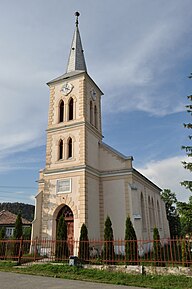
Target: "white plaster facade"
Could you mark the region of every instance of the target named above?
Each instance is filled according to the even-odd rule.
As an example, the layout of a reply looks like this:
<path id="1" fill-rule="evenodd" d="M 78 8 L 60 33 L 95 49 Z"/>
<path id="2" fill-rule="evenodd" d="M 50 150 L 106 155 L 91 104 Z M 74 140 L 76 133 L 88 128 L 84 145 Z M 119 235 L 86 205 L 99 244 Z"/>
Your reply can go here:
<path id="1" fill-rule="evenodd" d="M 36 209 L 35 220 L 33 221 L 32 238 L 56 239 L 56 220 L 59 212 L 66 205 L 70 208 L 73 214 L 73 239 L 78 240 L 81 226 L 84 222 L 88 227 L 89 239 L 103 239 L 104 231 L 104 223 L 107 215 L 109 215 L 113 225 L 114 239 L 124 239 L 125 231 L 125 222 L 128 215 L 131 217 L 138 239 L 149 240 L 153 238 L 153 230 L 154 226 L 158 227 L 161 238 L 169 238 L 169 230 L 164 203 L 161 199 L 160 190 L 157 186 L 132 167 L 132 157 L 126 157 L 109 146 L 102 142 L 101 109 L 101 101 L 102 91 L 90 77 L 83 65 L 84 58 L 81 44 L 75 43 L 76 48 L 73 47 L 74 42 L 81 38 L 77 26 L 75 31 L 76 37 L 72 42 L 73 60 L 69 55 L 70 70 L 60 77 L 48 83 L 50 90 L 50 101 L 47 134 L 46 157 L 46 167 L 40 171 L 38 193 L 36 197 Z M 81 57 L 81 69 L 73 65 L 74 57 L 74 49 L 81 50 L 82 55 L 75 57 Z M 67 93 L 62 89 L 67 84 L 71 86 Z M 58 187 L 64 184 L 66 189 Z M 62 122 L 59 116 L 63 113 Z M 73 106 L 69 106 L 72 99 Z M 69 116 L 72 108 L 72 117 Z M 61 108 L 61 103 L 65 104 Z"/>

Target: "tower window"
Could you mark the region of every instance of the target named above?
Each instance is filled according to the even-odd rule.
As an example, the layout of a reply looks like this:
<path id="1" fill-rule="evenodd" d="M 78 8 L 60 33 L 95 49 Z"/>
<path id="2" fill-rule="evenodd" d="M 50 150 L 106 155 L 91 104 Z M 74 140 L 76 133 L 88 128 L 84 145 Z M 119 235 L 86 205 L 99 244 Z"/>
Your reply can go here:
<path id="1" fill-rule="evenodd" d="M 59 160 L 63 159 L 63 140 L 60 140 L 59 143 Z"/>
<path id="2" fill-rule="evenodd" d="M 93 124 L 93 108 L 92 101 L 90 101 L 90 123 Z"/>
<path id="3" fill-rule="evenodd" d="M 59 106 L 59 122 L 63 122 L 64 120 L 64 103 L 62 99 Z"/>
<path id="4" fill-rule="evenodd" d="M 70 98 L 69 105 L 69 120 L 73 120 L 73 106 L 74 106 L 73 102 L 73 98 Z"/>
<path id="5" fill-rule="evenodd" d="M 72 138 L 69 138 L 68 141 L 68 159 L 71 158 L 72 158 Z"/>
<path id="6" fill-rule="evenodd" d="M 97 108 L 95 104 L 94 111 L 94 115 L 95 125 L 96 129 L 98 125 L 97 122 Z"/>

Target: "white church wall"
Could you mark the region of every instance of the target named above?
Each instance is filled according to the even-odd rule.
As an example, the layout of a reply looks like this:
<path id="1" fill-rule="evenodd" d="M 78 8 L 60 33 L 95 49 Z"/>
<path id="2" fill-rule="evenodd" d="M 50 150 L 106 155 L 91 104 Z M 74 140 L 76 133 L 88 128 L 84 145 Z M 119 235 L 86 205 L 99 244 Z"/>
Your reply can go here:
<path id="1" fill-rule="evenodd" d="M 96 169 L 99 169 L 99 150 L 98 141 L 98 137 L 95 136 L 89 131 L 88 130 L 86 135 L 87 137 L 87 157 L 86 161 L 88 165 Z"/>
<path id="2" fill-rule="evenodd" d="M 99 239 L 100 237 L 100 210 L 99 206 L 100 202 L 99 197 L 99 179 L 91 176 L 89 176 L 88 179 L 87 183 L 88 189 L 88 197 L 87 195 L 88 203 L 88 207 L 87 205 L 88 211 L 88 230 L 89 238 L 92 239 Z"/>
<path id="3" fill-rule="evenodd" d="M 114 235 L 114 239 L 124 239 L 125 229 L 126 216 L 125 199 L 125 191 L 124 189 L 125 185 L 123 177 L 122 179 L 113 179 L 103 180 L 103 187 L 104 209 L 104 222 L 108 214 L 112 222 L 112 224 Z"/>

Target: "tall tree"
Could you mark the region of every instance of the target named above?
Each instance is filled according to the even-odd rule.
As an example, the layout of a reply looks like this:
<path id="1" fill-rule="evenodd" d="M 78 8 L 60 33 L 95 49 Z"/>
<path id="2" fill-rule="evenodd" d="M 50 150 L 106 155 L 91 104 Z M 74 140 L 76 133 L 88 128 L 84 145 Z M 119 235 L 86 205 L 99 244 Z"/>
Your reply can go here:
<path id="1" fill-rule="evenodd" d="M 80 237 L 79 252 L 79 258 L 83 260 L 89 260 L 89 245 L 88 232 L 87 228 L 85 224 L 82 224 L 80 233 Z"/>
<path id="2" fill-rule="evenodd" d="M 165 203 L 166 212 L 167 218 L 169 223 L 170 235 L 172 239 L 180 236 L 181 227 L 180 222 L 180 218 L 176 208 L 177 201 L 176 194 L 170 190 L 165 188 L 161 195 L 161 197 Z"/>
<path id="3" fill-rule="evenodd" d="M 127 263 L 131 264 L 130 263 L 131 260 L 133 261 L 137 261 L 137 251 L 138 253 L 137 244 L 137 239 L 135 231 L 133 225 L 129 216 L 128 216 L 126 220 L 125 240 L 125 254 Z M 135 262 L 131 262 L 134 266 Z"/>
<path id="4" fill-rule="evenodd" d="M 190 196 L 189 199 L 188 203 L 184 202 L 179 202 L 177 203 L 177 207 L 181 217 L 181 233 L 183 237 L 188 234 L 188 235 L 192 236 L 192 196 Z"/>
<path id="5" fill-rule="evenodd" d="M 69 254 L 69 251 L 67 241 L 67 225 L 66 223 L 63 215 L 61 215 L 58 222 L 56 237 L 56 258 L 60 260 L 67 258 L 68 258 Z"/>
<path id="6" fill-rule="evenodd" d="M 0 228 L 0 240 L 3 240 L 5 238 L 6 232 L 5 227 L 1 227 L 3 228 Z"/>
<path id="7" fill-rule="evenodd" d="M 105 222 L 104 237 L 104 246 L 103 255 L 104 261 L 105 259 L 107 263 L 113 263 L 115 257 L 113 239 L 113 234 L 112 223 L 109 216 L 108 215 Z"/>
<path id="8" fill-rule="evenodd" d="M 21 238 L 23 234 L 22 223 L 21 213 L 20 212 L 17 216 L 15 224 L 15 226 L 13 234 L 13 238 L 16 240 L 22 239 Z M 18 256 L 19 254 L 19 250 L 20 246 L 19 242 L 15 242 L 14 245 L 14 249 L 13 247 L 14 252 L 14 256 Z"/>
<path id="9" fill-rule="evenodd" d="M 15 223 L 15 227 L 13 235 L 14 239 L 20 239 L 22 236 L 23 232 L 22 225 L 22 221 L 21 214 L 20 212 L 17 216 L 17 218 Z"/>
<path id="10" fill-rule="evenodd" d="M 2 241 L 5 239 L 6 231 L 4 227 L 3 227 L 1 228 L 0 229 L 0 258 L 3 257 L 4 257 L 5 253 L 5 247 L 6 243 Z"/>
<path id="11" fill-rule="evenodd" d="M 186 152 L 186 153 L 189 158 L 189 162 L 184 161 L 183 164 L 184 168 L 192 172 L 192 146 L 191 144 L 192 136 L 190 133 L 188 137 L 190 142 L 189 145 L 183 146 L 182 147 Z M 187 111 L 192 117 L 192 95 L 188 95 L 190 96 L 187 96 L 190 103 L 187 105 L 186 106 Z M 180 184 L 184 186 L 192 192 L 192 180 L 185 180 Z M 188 129 L 192 129 L 192 124 L 191 122 L 183 124 L 185 125 L 183 126 Z M 189 78 L 192 79 L 192 72 Z"/>

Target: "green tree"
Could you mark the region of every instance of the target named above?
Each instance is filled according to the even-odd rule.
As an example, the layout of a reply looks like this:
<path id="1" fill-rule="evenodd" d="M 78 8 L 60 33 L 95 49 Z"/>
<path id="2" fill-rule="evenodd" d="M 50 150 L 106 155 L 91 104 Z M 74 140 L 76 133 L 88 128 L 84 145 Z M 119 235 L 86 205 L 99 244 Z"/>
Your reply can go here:
<path id="1" fill-rule="evenodd" d="M 137 239 L 135 231 L 133 225 L 129 216 L 128 216 L 126 220 L 125 238 L 125 255 L 127 263 L 129 263 L 130 265 L 130 261 L 137 261 L 138 257 Z M 137 264 L 136 262 L 131 262 L 131 264 Z"/>
<path id="2" fill-rule="evenodd" d="M 23 239 L 26 240 L 30 240 L 31 238 L 31 227 L 25 227 L 23 230 Z"/>
<path id="3" fill-rule="evenodd" d="M 161 195 L 161 197 L 165 203 L 166 213 L 169 225 L 171 239 L 173 239 L 180 236 L 181 230 L 180 218 L 178 212 L 176 208 L 177 201 L 176 194 L 170 190 L 165 188 Z"/>
<path id="4" fill-rule="evenodd" d="M 22 225 L 22 221 L 21 214 L 20 212 L 17 216 L 15 224 L 15 226 L 13 234 L 13 239 L 18 240 L 20 240 L 22 237 L 23 232 Z M 20 242 L 15 242 L 14 244 L 13 251 L 14 249 L 13 254 L 14 256 L 18 256 L 19 255 L 20 247 Z"/>
<path id="5" fill-rule="evenodd" d="M 162 264 L 161 259 L 161 245 L 159 232 L 157 228 L 155 227 L 153 230 L 153 258 L 155 262 L 153 263 L 157 266 Z"/>
<path id="6" fill-rule="evenodd" d="M 82 224 L 80 234 L 79 252 L 79 258 L 83 260 L 89 260 L 89 245 L 88 232 L 87 228 L 85 224 Z"/>
<path id="7" fill-rule="evenodd" d="M 56 258 L 60 260 L 65 259 L 69 257 L 69 251 L 67 241 L 67 225 L 63 216 L 64 215 L 61 215 L 58 222 L 56 237 Z"/>
<path id="8" fill-rule="evenodd" d="M 189 139 L 189 145 L 183 146 L 182 145 L 182 149 L 184 149 L 186 153 L 189 158 L 189 162 L 184 161 L 183 164 L 184 168 L 192 172 L 192 146 L 191 144 L 192 136 L 190 133 L 188 137 Z M 192 116 L 192 95 L 190 95 L 187 97 L 190 102 L 188 105 L 186 105 L 187 112 Z M 184 186 L 192 192 L 192 180 L 185 180 L 180 184 Z M 184 123 L 184 127 L 188 129 L 192 129 L 192 123 L 190 122 L 188 123 Z M 192 79 L 192 72 L 189 78 Z"/>
<path id="9" fill-rule="evenodd" d="M 23 232 L 22 225 L 22 220 L 20 212 L 17 216 L 16 222 L 15 223 L 15 227 L 14 231 L 13 236 L 14 239 L 19 240 L 22 236 Z"/>
<path id="10" fill-rule="evenodd" d="M 5 255 L 5 241 L 3 241 L 5 238 L 6 231 L 4 227 L 3 226 L 0 230 L 0 257 L 4 257 Z"/>
<path id="11" fill-rule="evenodd" d="M 111 263 L 113 263 L 115 257 L 114 248 L 114 243 L 113 234 L 112 223 L 108 215 L 105 222 L 104 235 L 104 244 L 103 255 L 104 261 L 105 261 L 110 264 Z"/>
<path id="12" fill-rule="evenodd" d="M 3 228 L 0 228 L 0 240 L 6 239 L 5 238 L 6 232 L 5 227 L 1 227 Z"/>
<path id="13" fill-rule="evenodd" d="M 181 225 L 181 234 L 184 238 L 187 234 L 190 236 L 192 236 L 192 196 L 190 196 L 189 199 L 188 203 L 184 202 L 178 202 L 177 205 L 178 210 L 180 215 Z"/>

